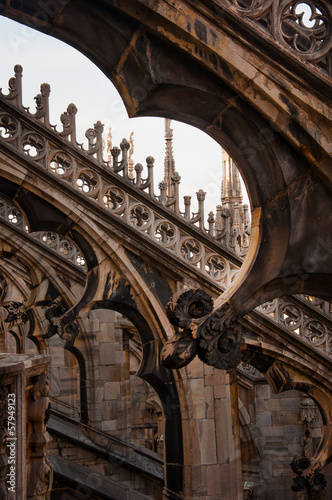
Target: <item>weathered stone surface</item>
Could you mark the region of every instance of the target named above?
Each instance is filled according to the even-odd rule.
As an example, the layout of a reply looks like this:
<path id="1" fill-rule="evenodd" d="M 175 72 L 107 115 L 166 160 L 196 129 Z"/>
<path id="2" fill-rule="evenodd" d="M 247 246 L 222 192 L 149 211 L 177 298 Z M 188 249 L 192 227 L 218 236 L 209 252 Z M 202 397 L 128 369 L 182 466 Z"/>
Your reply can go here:
<path id="1" fill-rule="evenodd" d="M 330 321 L 319 305 L 310 318 L 310 305 L 293 296 L 299 293 L 331 300 L 331 181 L 330 40 L 331 8 L 325 0 L 319 3 L 325 14 L 319 29 L 328 28 L 307 50 L 284 38 L 281 23 L 284 5 L 276 1 L 253 6 L 228 2 L 180 2 L 131 0 L 127 2 L 64 2 L 47 6 L 43 16 L 37 15 L 42 7 L 25 1 L 0 3 L 0 13 L 61 38 L 85 52 L 115 82 L 131 116 L 162 114 L 200 127 L 226 147 L 244 175 L 252 206 L 251 249 L 237 279 L 233 280 L 240 259 L 220 246 L 205 229 L 201 205 L 196 222 L 180 215 L 179 198 L 158 200 L 152 181 L 150 156 L 148 180 L 143 182 L 139 165 L 135 179 L 127 179 L 129 141 L 108 152 L 117 161 L 105 166 L 101 157 L 101 123 L 88 131 L 88 150 L 84 152 L 76 145 L 75 106 L 71 104 L 61 118 L 63 131 L 56 135 L 48 120 L 48 86 L 42 86 L 34 116 L 23 108 L 21 90 L 22 67 L 17 66 L 6 97 L 1 92 L 1 194 L 21 210 L 31 231 L 51 232 L 75 243 L 85 259 L 85 270 L 79 269 L 22 233 L 7 220 L 1 223 L 1 265 L 11 285 L 1 291 L 2 303 L 15 298 L 31 308 L 29 335 L 36 343 L 27 348 L 51 352 L 56 410 L 129 441 L 133 437 L 153 452 L 165 453 L 165 498 L 178 498 L 184 491 L 186 499 L 241 498 L 243 485 L 239 463 L 241 434 L 243 470 L 264 477 L 266 498 L 288 498 L 290 453 L 299 450 L 306 425 L 315 430 L 316 442 L 322 433 L 324 447 L 312 457 L 309 472 L 319 471 L 331 455 L 331 366 L 326 339 L 325 351 L 319 351 L 306 335 L 316 342 Z M 174 323 L 168 322 L 164 308 L 172 292 L 202 289 L 212 294 L 215 303 L 210 330 L 218 334 L 208 346 L 202 347 L 203 332 L 194 321 L 179 358 L 193 342 L 201 345 L 200 357 L 206 362 L 233 344 L 235 324 L 248 333 L 227 367 L 241 360 L 265 375 L 272 390 L 283 394 L 271 397 L 270 387 L 252 373 L 241 375 L 240 383 L 246 392 L 241 430 L 238 424 L 234 377 L 202 365 L 197 356 L 190 365 L 173 372 L 160 365 L 160 351 L 166 339 L 172 338 Z M 43 309 L 60 298 L 72 314 L 69 330 L 79 325 L 79 334 L 47 337 L 48 327 Z M 325 425 L 319 433 L 317 423 L 301 420 L 300 395 L 294 395 L 294 388 L 309 394 L 321 409 Z M 212 256 L 224 259 L 229 268 L 224 282 L 216 282 L 208 272 Z M 19 327 L 3 323 L 5 332 L 0 345 L 23 349 L 21 339 L 15 340 Z M 257 306 L 288 294 L 292 300 L 278 303 L 275 317 L 252 310 Z M 237 316 L 220 330 L 213 321 L 226 319 L 214 313 L 227 309 Z M 301 31 L 301 19 L 288 14 L 287 23 Z M 77 460 L 90 466 L 93 459 L 80 451 Z M 113 472 L 117 482 L 130 480 L 122 470 Z M 26 144 L 38 148 L 36 159 L 25 151 Z M 59 175 L 49 155 L 60 154 L 54 161 L 64 169 Z M 39 287 L 47 274 L 49 282 L 42 294 Z M 133 382 L 137 369 L 145 384 Z M 298 320 L 305 330 L 298 334 L 294 325 Z M 192 248 L 204 249 L 196 260 Z M 120 495 L 133 493 L 118 485 Z M 157 228 L 158 221 L 165 221 L 168 228 Z M 213 473 L 220 467 L 220 483 Z M 64 455 L 74 453 L 63 445 Z M 140 485 L 150 495 L 149 485 Z M 172 189 L 179 187 L 174 176 Z M 89 188 L 80 191 L 79 182 Z M 127 315 L 126 325 L 119 314 Z M 192 260 L 183 257 L 187 250 Z M 202 310 L 202 302 L 193 311 Z M 170 242 L 175 233 L 180 238 Z"/>

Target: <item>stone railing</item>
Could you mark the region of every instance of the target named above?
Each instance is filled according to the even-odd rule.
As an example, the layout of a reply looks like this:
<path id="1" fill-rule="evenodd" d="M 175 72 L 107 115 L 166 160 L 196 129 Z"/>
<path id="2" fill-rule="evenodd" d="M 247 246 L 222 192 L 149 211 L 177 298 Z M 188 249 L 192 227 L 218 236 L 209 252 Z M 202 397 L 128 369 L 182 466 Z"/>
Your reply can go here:
<path id="1" fill-rule="evenodd" d="M 197 213 L 191 214 L 190 196 L 184 199 L 184 212 L 180 212 L 179 193 L 180 176 L 176 173 L 172 177 L 172 196 L 167 196 L 167 186 L 164 181 L 159 184 L 160 195 L 155 195 L 153 173 L 154 159 L 147 156 L 147 177 L 143 179 L 143 165 L 136 163 L 134 179 L 129 173 L 128 151 L 131 144 L 125 139 L 121 142 L 120 148 L 114 147 L 109 151 L 109 161 L 103 161 L 102 123 L 97 122 L 93 128 L 87 130 L 88 150 L 77 144 L 75 118 L 77 110 L 73 104 L 69 105 L 66 112 L 61 115 L 63 131 L 59 133 L 49 122 L 49 98 L 50 88 L 48 84 L 41 84 L 41 92 L 36 98 L 36 112 L 33 114 L 22 105 L 22 91 L 21 86 L 22 70 L 21 66 L 15 66 L 15 76 L 9 80 L 9 91 L 8 95 L 0 94 L 0 142 L 25 157 L 37 167 L 47 172 L 61 183 L 70 184 L 72 190 L 77 191 L 93 204 L 97 204 L 109 214 L 142 235 L 142 237 L 152 241 L 213 281 L 223 290 L 229 287 L 241 264 L 241 259 L 223 247 L 218 241 L 222 236 L 215 228 L 215 218 L 210 212 L 207 230 L 204 225 L 204 205 L 205 193 L 201 190 L 197 191 L 198 207 Z M 53 240 L 45 235 L 47 242 Z"/>
<path id="2" fill-rule="evenodd" d="M 225 8 L 233 12 L 247 22 L 257 26 L 270 36 L 280 45 L 299 58 L 321 69 L 328 75 L 332 77 L 332 8 L 330 0 L 291 0 L 287 1 L 275 0 L 226 0 L 213 0 L 214 5 L 220 16 L 224 16 Z"/>
<path id="3" fill-rule="evenodd" d="M 0 390 L 1 394 L 0 403 L 0 497 L 16 500 L 27 500 L 35 498 L 46 500 L 49 496 L 53 478 L 52 467 L 46 456 L 48 444 L 51 439 L 46 429 L 46 424 L 50 410 L 48 394 L 49 389 L 46 371 L 51 359 L 49 356 L 32 355 L 0 354 Z"/>
<path id="4" fill-rule="evenodd" d="M 332 322 L 331 318 L 332 306 L 331 304 L 318 298 L 304 295 L 299 296 L 278 298 L 270 302 L 266 302 L 256 309 L 265 315 L 274 322 L 286 329 L 293 334 L 299 336 L 303 339 L 309 342 L 311 346 L 322 351 L 327 355 L 332 356 Z"/>
<path id="5" fill-rule="evenodd" d="M 0 196 L 0 217 L 15 226 L 16 228 L 37 240 L 51 250 L 55 252 L 62 257 L 68 260 L 81 268 L 85 269 L 85 261 L 83 256 L 77 247 L 74 243 L 56 233 L 49 231 L 28 233 L 27 223 L 23 215 L 20 210 L 2 196 Z"/>

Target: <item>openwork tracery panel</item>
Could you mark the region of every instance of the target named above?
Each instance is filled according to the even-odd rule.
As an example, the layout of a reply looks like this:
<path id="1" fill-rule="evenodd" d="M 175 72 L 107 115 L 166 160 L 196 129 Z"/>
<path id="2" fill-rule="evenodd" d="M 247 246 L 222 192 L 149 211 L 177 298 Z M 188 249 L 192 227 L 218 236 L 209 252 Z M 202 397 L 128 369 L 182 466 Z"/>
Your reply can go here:
<path id="1" fill-rule="evenodd" d="M 227 0 L 230 7 L 250 23 L 256 24 L 272 36 L 274 40 L 298 57 L 313 64 L 322 69 L 331 76 L 332 72 L 332 6 L 328 0 Z M 221 0 L 218 0 L 218 4 L 222 4 Z"/>
<path id="2" fill-rule="evenodd" d="M 263 313 L 279 325 L 296 335 L 311 343 L 312 346 L 322 351 L 327 355 L 332 356 L 332 328 L 330 304 L 318 298 L 305 295 L 292 298 L 279 298 L 263 304 L 256 309 Z"/>
<path id="3" fill-rule="evenodd" d="M 30 236 L 61 256 L 70 261 L 74 264 L 84 269 L 85 269 L 85 260 L 82 254 L 74 243 L 56 233 L 49 231 L 45 231 L 28 233 L 27 223 L 23 215 L 18 208 L 3 197 L 0 197 L 0 217 L 14 226 L 21 231 Z"/>
<path id="4" fill-rule="evenodd" d="M 131 228 L 183 261 L 207 278 L 217 283 L 223 291 L 230 285 L 242 262 L 235 254 L 231 260 L 228 253 L 218 240 L 219 235 L 214 223 L 214 217 L 208 217 L 208 230 L 205 225 L 204 203 L 206 194 L 202 189 L 197 191 L 198 212 L 191 212 L 191 197 L 185 196 L 185 210 L 182 214 L 180 208 L 179 191 L 180 175 L 175 172 L 172 177 L 172 188 L 170 194 L 164 181 L 159 184 L 160 193 L 156 194 L 154 188 L 154 159 L 150 155 L 146 159 L 147 175 L 144 179 L 144 169 L 141 163 L 135 164 L 134 173 L 129 171 L 130 155 L 130 142 L 124 138 L 119 147 L 111 147 L 106 162 L 103 157 L 102 123 L 98 122 L 86 134 L 88 141 L 88 149 L 77 143 L 75 117 L 78 109 L 71 103 L 60 117 L 63 129 L 59 134 L 49 122 L 49 86 L 42 85 L 40 94 L 36 97 L 37 109 L 34 115 L 22 105 L 21 81 L 23 68 L 15 66 L 15 77 L 9 81 L 9 92 L 6 96 L 0 93 L 0 103 L 3 102 L 4 111 L 0 111 L 0 141 L 14 148 L 37 167 L 41 168 L 62 182 L 70 185 L 71 189 L 100 206 L 112 217 L 119 218 Z M 53 239 L 45 233 L 41 237 L 41 241 L 64 256 L 73 254 L 71 245 Z M 80 255 L 77 262 L 83 262 Z M 21 114 L 18 119 L 17 108 Z"/>

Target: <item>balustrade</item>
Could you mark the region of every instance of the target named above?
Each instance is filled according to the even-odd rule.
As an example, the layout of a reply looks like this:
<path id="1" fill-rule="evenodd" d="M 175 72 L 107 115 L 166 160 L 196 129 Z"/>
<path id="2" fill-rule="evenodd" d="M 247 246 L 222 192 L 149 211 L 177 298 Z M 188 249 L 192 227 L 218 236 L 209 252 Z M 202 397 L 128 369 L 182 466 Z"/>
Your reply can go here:
<path id="1" fill-rule="evenodd" d="M 279 298 L 263 304 L 256 309 L 268 317 L 274 322 L 296 335 L 309 342 L 314 347 L 322 351 L 327 355 L 332 356 L 332 333 L 331 310 L 331 304 L 320 299 L 310 296 L 302 295 L 300 296 Z"/>
<path id="2" fill-rule="evenodd" d="M 11 203 L 3 197 L 0 196 L 0 217 L 14 225 L 16 228 L 35 239 L 59 255 L 70 261 L 74 264 L 84 269 L 85 267 L 85 261 L 82 254 L 74 243 L 56 233 L 49 231 L 28 233 L 27 223 L 22 213 Z"/>
<path id="3" fill-rule="evenodd" d="M 139 163 L 134 166 L 135 176 L 128 168 L 132 153 L 130 142 L 123 138 L 120 147 L 113 147 L 110 136 L 106 142 L 110 150 L 106 152 L 107 162 L 103 158 L 102 124 L 98 122 L 86 132 L 88 150 L 76 142 L 76 118 L 77 108 L 71 103 L 61 117 L 63 129 L 59 134 L 49 122 L 49 100 L 50 86 L 41 85 L 41 93 L 36 96 L 37 109 L 34 114 L 22 106 L 22 66 L 15 66 L 15 76 L 9 80 L 9 94 L 0 93 L 0 141 L 32 160 L 37 167 L 41 168 L 60 180 L 70 184 L 72 189 L 79 192 L 114 216 L 118 217 L 129 226 L 187 263 L 207 277 L 217 282 L 222 290 L 228 288 L 237 272 L 241 261 L 224 248 L 214 236 L 217 232 L 214 228 L 214 216 L 209 214 L 207 230 L 204 224 L 204 210 L 205 192 L 201 189 L 197 191 L 198 209 L 197 213 L 191 213 L 191 197 L 185 197 L 185 210 L 183 214 L 180 209 L 179 192 L 180 175 L 175 172 L 172 177 L 171 193 L 167 196 L 167 189 L 163 182 L 159 184 L 160 192 L 158 196 L 154 190 L 154 159 L 150 156 L 146 157 L 147 177 L 143 178 L 143 166 Z M 73 256 L 73 263 L 83 266 L 83 258 L 73 244 L 50 232 L 35 235 L 42 242 L 66 257 Z M 18 219 L 23 215 L 12 205 L 11 221 L 19 228 Z M 214 242 L 211 246 L 202 240 L 202 236 Z M 10 220 L 5 212 L 6 207 L 1 209 L 5 219 Z M 217 273 L 212 262 L 219 262 Z"/>

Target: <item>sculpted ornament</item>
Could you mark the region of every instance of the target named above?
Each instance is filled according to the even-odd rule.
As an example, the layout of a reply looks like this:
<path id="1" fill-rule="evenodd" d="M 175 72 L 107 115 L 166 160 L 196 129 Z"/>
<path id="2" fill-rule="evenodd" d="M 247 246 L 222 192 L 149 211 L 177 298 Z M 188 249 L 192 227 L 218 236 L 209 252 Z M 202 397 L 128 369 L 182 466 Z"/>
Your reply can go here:
<path id="1" fill-rule="evenodd" d="M 291 487 L 294 492 L 298 492 L 305 491 L 307 495 L 307 498 L 310 498 L 318 500 L 321 499 L 326 498 L 326 480 L 325 476 L 320 469 L 315 470 L 308 474 L 306 472 L 309 468 L 311 464 L 311 460 L 306 457 L 301 457 L 295 456 L 291 463 L 291 467 L 293 471 L 297 476 L 293 480 Z"/>
<path id="2" fill-rule="evenodd" d="M 23 325 L 26 324 L 29 320 L 29 318 L 27 314 L 23 303 L 19 302 L 12 301 L 7 304 L 4 305 L 4 308 L 8 311 L 8 315 L 4 321 L 10 323 L 16 320 L 17 324 Z"/>
<path id="3" fill-rule="evenodd" d="M 75 314 L 71 311 L 67 312 L 66 307 L 60 302 L 55 302 L 47 307 L 45 311 L 45 318 L 49 321 L 49 325 L 46 333 L 44 336 L 45 338 L 49 338 L 56 334 L 57 334 L 64 340 L 69 341 L 73 341 L 77 336 L 79 332 L 79 328 L 75 320 Z"/>
<path id="4" fill-rule="evenodd" d="M 50 415 L 49 382 L 45 372 L 31 379 L 32 386 L 29 392 L 28 398 L 27 415 L 27 441 L 28 445 L 27 466 L 27 498 L 37 500 L 45 500 L 49 499 L 50 491 L 52 486 L 53 476 L 52 466 L 47 457 L 47 451 L 51 438 L 46 429 L 46 425 Z"/>
<path id="5" fill-rule="evenodd" d="M 196 355 L 206 364 L 225 370 L 235 367 L 241 360 L 243 355 L 243 332 L 242 327 L 237 321 L 235 311 L 227 304 L 213 312 L 213 298 L 201 289 L 186 291 L 178 297 L 173 299 L 167 306 L 166 312 L 170 321 L 177 329 L 176 334 L 166 343 L 161 352 L 161 360 L 164 367 L 177 369 L 185 366 L 193 360 Z"/>

